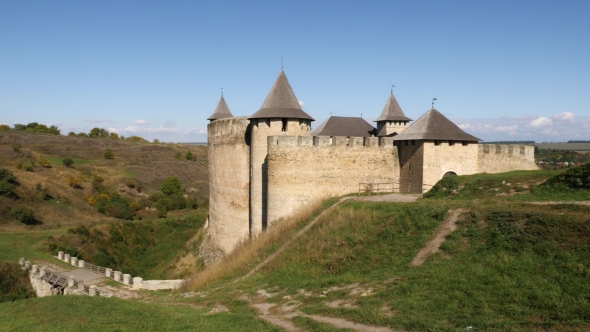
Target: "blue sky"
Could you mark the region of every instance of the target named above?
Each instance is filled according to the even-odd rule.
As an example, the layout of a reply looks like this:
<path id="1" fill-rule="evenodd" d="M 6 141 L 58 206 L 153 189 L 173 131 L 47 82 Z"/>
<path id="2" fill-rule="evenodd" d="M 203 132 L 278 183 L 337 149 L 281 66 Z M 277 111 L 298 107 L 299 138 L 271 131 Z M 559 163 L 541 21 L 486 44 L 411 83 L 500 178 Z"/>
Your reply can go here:
<path id="1" fill-rule="evenodd" d="M 468 132 L 485 140 L 519 140 L 558 141 L 590 138 L 590 1 L 290 1 L 4 1 L 0 2 L 0 123 L 7 124 L 37 122 L 57 125 L 63 133 L 88 131 L 97 125 L 127 136 L 135 134 L 151 139 L 179 142 L 206 141 L 206 119 L 215 109 L 223 86 L 225 99 L 234 115 L 251 115 L 259 109 L 280 70 L 282 56 L 286 73 L 305 111 L 316 118 L 315 128 L 330 115 L 361 116 L 370 121 L 379 116 L 385 104 L 392 84 L 396 86 L 394 93 L 407 116 L 417 119 L 429 109 L 433 97 L 439 98 L 434 106 Z"/>

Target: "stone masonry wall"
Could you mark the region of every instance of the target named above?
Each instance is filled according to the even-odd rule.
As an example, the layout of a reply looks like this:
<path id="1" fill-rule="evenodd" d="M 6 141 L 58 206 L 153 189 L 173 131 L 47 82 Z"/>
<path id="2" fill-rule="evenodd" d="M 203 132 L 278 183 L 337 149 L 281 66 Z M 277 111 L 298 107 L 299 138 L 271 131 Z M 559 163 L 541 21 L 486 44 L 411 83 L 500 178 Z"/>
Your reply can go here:
<path id="1" fill-rule="evenodd" d="M 534 158 L 534 146 L 515 145 L 479 144 L 478 159 L 478 173 L 498 173 L 519 170 L 537 170 L 538 168 Z"/>
<path id="2" fill-rule="evenodd" d="M 251 222 L 250 235 L 255 236 L 259 234 L 267 227 L 268 221 L 267 209 L 268 186 L 267 163 L 268 144 L 267 143 L 269 136 L 280 135 L 300 135 L 307 136 L 311 135 L 311 128 L 309 120 L 287 119 L 286 128 L 283 128 L 284 124 L 282 119 L 279 118 L 275 119 L 252 119 L 251 169 L 251 179 L 250 202 L 251 212 L 250 217 Z"/>
<path id="3" fill-rule="evenodd" d="M 212 239 L 225 253 L 229 253 L 239 241 L 248 238 L 249 234 L 249 168 L 250 148 L 247 141 L 247 134 L 249 122 L 247 117 L 234 117 L 211 122 L 208 126 L 208 145 L 210 202 L 209 211 L 209 231 Z"/>
<path id="4" fill-rule="evenodd" d="M 268 140 L 268 218 L 269 224 L 276 220 L 289 216 L 308 203 L 330 197 L 359 192 L 359 183 L 365 182 L 378 183 L 393 183 L 398 181 L 399 165 L 397 154 L 397 149 L 393 144 L 393 139 L 389 137 L 351 137 L 271 136 Z"/>
<path id="5" fill-rule="evenodd" d="M 478 144 L 475 142 L 458 142 L 441 141 L 437 143 L 430 141 L 424 141 L 424 166 L 423 164 L 424 174 L 423 182 L 424 184 L 423 191 L 427 191 L 441 179 L 446 172 L 453 172 L 458 175 L 465 175 L 474 174 L 479 172 L 478 161 Z"/>

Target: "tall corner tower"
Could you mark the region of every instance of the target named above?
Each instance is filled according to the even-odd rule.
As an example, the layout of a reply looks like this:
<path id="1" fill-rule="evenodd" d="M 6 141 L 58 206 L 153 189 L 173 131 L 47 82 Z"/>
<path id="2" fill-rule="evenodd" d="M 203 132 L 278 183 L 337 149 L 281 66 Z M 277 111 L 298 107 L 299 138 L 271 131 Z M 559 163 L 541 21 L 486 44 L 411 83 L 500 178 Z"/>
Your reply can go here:
<path id="1" fill-rule="evenodd" d="M 222 95 L 214 112 L 207 120 L 211 122 L 215 121 L 216 120 L 224 118 L 229 118 L 233 117 L 233 116 L 222 94 Z"/>
<path id="2" fill-rule="evenodd" d="M 288 135 L 311 136 L 311 123 L 314 119 L 303 111 L 295 95 L 283 70 L 282 69 L 261 108 L 249 118 L 252 129 L 251 135 L 250 160 L 250 236 L 256 236 L 268 227 L 268 170 L 267 166 L 268 136 Z"/>
<path id="3" fill-rule="evenodd" d="M 406 117 L 393 94 L 393 91 L 392 91 L 384 108 L 380 117 L 373 121 L 377 123 L 377 130 L 378 136 L 395 136 L 400 134 L 408 128 L 409 122 L 413 120 L 407 117 Z"/>

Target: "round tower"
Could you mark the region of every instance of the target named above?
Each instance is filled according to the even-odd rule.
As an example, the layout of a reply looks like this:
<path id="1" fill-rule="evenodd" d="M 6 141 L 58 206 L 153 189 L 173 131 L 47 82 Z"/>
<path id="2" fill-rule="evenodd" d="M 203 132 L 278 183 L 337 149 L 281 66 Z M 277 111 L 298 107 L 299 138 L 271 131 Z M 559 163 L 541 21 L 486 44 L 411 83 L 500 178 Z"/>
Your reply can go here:
<path id="1" fill-rule="evenodd" d="M 408 128 L 409 122 L 413 120 L 407 117 L 406 117 L 393 94 L 393 90 L 391 93 L 385 106 L 380 117 L 373 121 L 377 123 L 377 128 L 378 136 L 395 136 L 400 134 Z"/>
<path id="2" fill-rule="evenodd" d="M 256 236 L 268 226 L 267 204 L 268 200 L 267 149 L 269 136 L 283 135 L 306 136 L 311 136 L 311 122 L 315 120 L 303 111 L 295 95 L 283 70 L 282 69 L 260 110 L 249 118 L 251 127 L 250 166 L 250 236 Z"/>

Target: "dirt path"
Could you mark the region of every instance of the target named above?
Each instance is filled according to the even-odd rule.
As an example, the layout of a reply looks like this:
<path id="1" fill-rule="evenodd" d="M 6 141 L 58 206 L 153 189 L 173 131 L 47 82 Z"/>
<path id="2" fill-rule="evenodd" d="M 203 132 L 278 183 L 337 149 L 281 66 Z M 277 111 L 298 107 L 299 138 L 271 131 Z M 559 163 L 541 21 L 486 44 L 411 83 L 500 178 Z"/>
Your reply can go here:
<path id="1" fill-rule="evenodd" d="M 456 220 L 457 222 L 458 216 L 465 210 L 461 209 L 454 210 L 450 210 L 448 215 L 444 223 L 436 229 L 434 238 L 427 243 L 424 248 L 421 249 L 414 258 L 411 263 L 412 266 L 418 266 L 422 265 L 429 256 L 437 252 L 442 244 L 445 240 L 447 235 L 453 232 L 457 229 Z"/>
<path id="2" fill-rule="evenodd" d="M 371 201 L 376 202 L 414 202 L 422 195 L 389 194 L 389 195 L 371 196 L 358 197 L 354 196 L 343 197 L 336 203 L 325 210 L 321 213 L 289 240 L 278 250 L 256 266 L 245 275 L 231 282 L 234 283 L 248 278 L 283 252 L 287 248 L 298 238 L 305 233 L 322 217 L 330 211 L 342 203 L 349 200 Z"/>
<path id="3" fill-rule="evenodd" d="M 557 205 L 566 204 L 585 205 L 590 205 L 590 201 L 547 201 L 545 202 L 528 202 L 528 204 L 537 205 Z"/>

